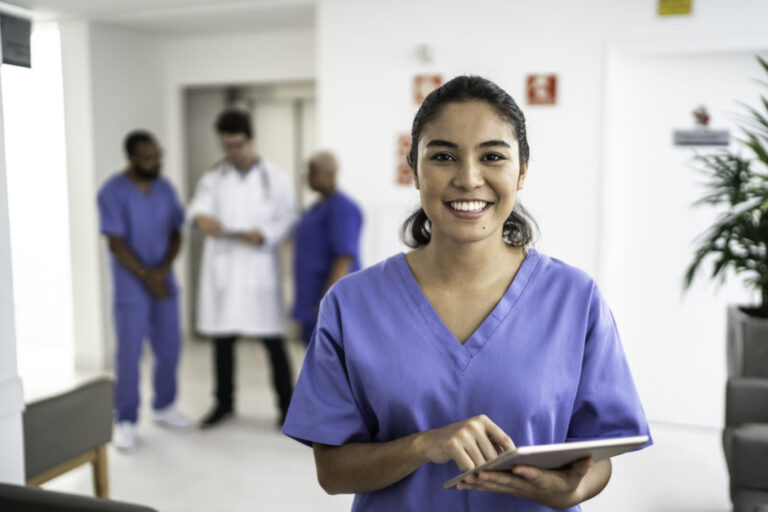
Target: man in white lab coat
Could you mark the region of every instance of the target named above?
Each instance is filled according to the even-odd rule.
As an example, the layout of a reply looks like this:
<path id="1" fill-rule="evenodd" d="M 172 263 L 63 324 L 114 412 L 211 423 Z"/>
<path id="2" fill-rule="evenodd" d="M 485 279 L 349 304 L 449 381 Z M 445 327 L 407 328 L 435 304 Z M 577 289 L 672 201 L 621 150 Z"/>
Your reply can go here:
<path id="1" fill-rule="evenodd" d="M 284 344 L 286 321 L 282 296 L 281 269 L 278 250 L 296 219 L 295 199 L 291 183 L 285 173 L 258 156 L 255 151 L 250 117 L 246 111 L 230 109 L 221 113 L 216 122 L 216 129 L 226 158 L 201 177 L 187 212 L 193 226 L 205 236 L 201 265 L 197 310 L 197 331 L 213 339 L 216 378 L 214 406 L 201 421 L 201 427 L 211 427 L 234 414 L 234 344 L 239 336 L 255 337 L 262 340 L 270 354 L 273 386 L 277 396 L 281 424 L 289 405 L 293 382 Z"/>

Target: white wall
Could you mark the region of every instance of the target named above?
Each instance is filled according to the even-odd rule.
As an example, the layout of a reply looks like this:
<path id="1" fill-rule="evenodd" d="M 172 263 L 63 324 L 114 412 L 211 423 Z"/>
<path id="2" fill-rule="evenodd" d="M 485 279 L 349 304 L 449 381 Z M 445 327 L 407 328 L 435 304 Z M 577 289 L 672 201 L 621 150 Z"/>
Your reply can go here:
<path id="1" fill-rule="evenodd" d="M 650 44 L 673 47 L 703 40 L 714 47 L 735 39 L 764 38 L 764 20 L 768 18 L 768 4 L 755 0 L 697 0 L 692 16 L 661 18 L 655 14 L 656 2 L 617 2 L 613 0 L 593 0 L 586 2 L 479 0 L 470 3 L 457 0 L 412 2 L 404 0 L 387 1 L 321 0 L 317 8 L 318 58 L 318 107 L 320 146 L 338 150 L 345 170 L 341 184 L 363 202 L 366 214 L 365 259 L 369 264 L 402 249 L 395 232 L 418 196 L 394 184 L 396 133 L 408 132 L 416 107 L 412 102 L 411 83 L 414 73 L 439 72 L 447 79 L 459 73 L 481 74 L 493 79 L 519 100 L 527 117 L 531 155 L 529 175 L 521 197 L 541 226 L 539 249 L 595 274 L 604 289 L 601 219 L 615 214 L 602 200 L 613 192 L 605 189 L 603 151 L 606 65 L 608 49 L 618 44 Z M 653 420 L 709 425 L 722 423 L 723 358 L 724 333 L 711 328 L 708 340 L 690 341 L 689 349 L 707 350 L 701 360 L 721 366 L 707 374 L 686 364 L 684 350 L 670 366 L 660 367 L 643 355 L 643 332 L 632 332 L 633 325 L 621 326 L 642 398 L 657 400 L 661 396 L 652 385 L 657 371 L 668 371 L 664 382 L 701 382 L 706 393 L 718 392 L 716 396 L 681 404 L 683 415 L 668 405 L 648 407 Z M 555 107 L 527 106 L 523 100 L 524 74 L 553 71 L 559 76 L 560 99 Z M 422 64 L 415 53 L 418 45 L 427 43 L 434 49 L 434 63 Z M 649 309 L 647 302 L 634 302 L 630 312 L 644 318 Z M 672 332 L 671 326 L 658 322 L 657 332 Z M 635 273 L 651 272 L 652 268 L 632 268 Z M 612 283 L 611 291 L 621 289 L 621 283 Z"/>
<path id="2" fill-rule="evenodd" d="M 83 368 L 104 369 L 106 365 L 104 310 L 99 274 L 93 270 L 99 268 L 98 249 L 98 221 L 95 214 L 94 195 L 96 191 L 94 153 L 94 139 L 91 56 L 90 45 L 90 28 L 87 21 L 70 20 L 59 23 L 62 54 L 62 76 L 65 112 L 65 139 L 66 143 L 71 263 L 73 325 L 76 364 Z"/>
<path id="3" fill-rule="evenodd" d="M 2 102 L 0 100 L 0 481 L 20 484 L 24 483 L 23 437 L 21 416 L 23 408 L 23 395 L 21 381 L 17 374 L 16 342 L 10 230 L 9 224 L 8 194 L 6 168 Z M 2 70 L 0 66 L 0 99 L 2 96 Z"/>

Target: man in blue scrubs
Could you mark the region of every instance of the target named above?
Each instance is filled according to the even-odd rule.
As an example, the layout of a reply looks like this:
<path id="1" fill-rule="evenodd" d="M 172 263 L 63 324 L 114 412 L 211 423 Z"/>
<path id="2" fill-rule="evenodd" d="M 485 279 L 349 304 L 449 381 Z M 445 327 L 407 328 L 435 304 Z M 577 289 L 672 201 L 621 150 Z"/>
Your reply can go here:
<path id="1" fill-rule="evenodd" d="M 146 131 L 133 131 L 125 138 L 124 147 L 129 164 L 127 168 L 109 178 L 101 187 L 98 196 L 101 231 L 108 239 L 113 287 L 113 307 L 117 341 L 116 354 L 115 414 L 117 423 L 114 440 L 115 446 L 128 451 L 136 446 L 135 425 L 138 419 L 139 397 L 139 365 L 144 339 L 149 339 L 155 357 L 153 373 L 153 417 L 157 423 L 179 428 L 189 427 L 190 423 L 173 405 L 176 397 L 176 375 L 181 345 L 179 319 L 178 288 L 172 270 L 172 264 L 181 246 L 180 227 L 184 220 L 184 214 L 174 190 L 169 182 L 160 176 L 161 152 L 155 138 Z"/>
<path id="2" fill-rule="evenodd" d="M 326 291 L 337 281 L 349 273 L 360 270 L 359 251 L 359 242 L 362 223 L 362 215 L 360 209 L 353 200 L 336 188 L 337 161 L 333 154 L 325 150 L 314 154 L 309 160 L 307 180 L 310 188 L 320 194 L 321 198 L 304 213 L 296 228 L 294 269 L 295 279 L 295 302 L 292 315 L 301 325 L 302 339 L 308 344 L 316 323 L 319 303 Z"/>

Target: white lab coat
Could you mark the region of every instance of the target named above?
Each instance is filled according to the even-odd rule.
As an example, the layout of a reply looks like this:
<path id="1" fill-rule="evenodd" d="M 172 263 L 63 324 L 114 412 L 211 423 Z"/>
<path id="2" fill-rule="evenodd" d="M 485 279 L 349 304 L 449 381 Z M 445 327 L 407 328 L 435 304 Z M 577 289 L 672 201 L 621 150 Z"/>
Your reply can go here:
<path id="1" fill-rule="evenodd" d="M 199 333 L 209 336 L 234 335 L 263 336 L 284 335 L 286 331 L 286 317 L 283 304 L 280 260 L 278 251 L 280 244 L 289 233 L 297 217 L 295 197 L 291 183 L 284 172 L 261 159 L 247 174 L 242 175 L 228 162 L 218 165 L 201 177 L 187 211 L 189 222 L 200 214 L 213 216 L 219 220 L 225 233 L 259 229 L 265 237 L 265 243 L 258 247 L 231 237 L 206 237 L 204 242 L 199 283 L 196 326 Z"/>

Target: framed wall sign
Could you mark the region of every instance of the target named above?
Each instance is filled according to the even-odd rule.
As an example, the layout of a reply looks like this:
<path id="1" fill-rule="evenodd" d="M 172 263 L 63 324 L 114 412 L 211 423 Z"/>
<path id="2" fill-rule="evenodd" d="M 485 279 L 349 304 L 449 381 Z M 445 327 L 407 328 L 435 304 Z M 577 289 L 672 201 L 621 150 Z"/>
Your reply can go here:
<path id="1" fill-rule="evenodd" d="M 557 96 L 557 76 L 554 74 L 531 74 L 526 77 L 526 96 L 528 105 L 552 105 L 556 104 Z"/>
<path id="2" fill-rule="evenodd" d="M 409 186 L 413 184 L 413 173 L 407 162 L 407 156 L 410 150 L 411 142 L 411 136 L 407 133 L 403 133 L 397 136 L 397 155 L 396 160 L 397 164 L 396 169 L 396 182 L 398 185 Z"/>
<path id="3" fill-rule="evenodd" d="M 681 15 L 686 15 L 691 14 L 692 6 L 692 0 L 658 0 L 658 13 L 660 16 Z"/>
<path id="4" fill-rule="evenodd" d="M 30 48 L 31 26 L 30 20 L 16 17 L 5 14 L 0 14 L 0 37 L 2 45 L 2 63 L 31 68 L 31 53 Z"/>
<path id="5" fill-rule="evenodd" d="M 427 95 L 437 88 L 441 86 L 443 82 L 441 75 L 433 74 L 423 74 L 414 76 L 413 85 L 413 90 L 414 100 L 417 105 L 421 105 Z"/>

